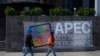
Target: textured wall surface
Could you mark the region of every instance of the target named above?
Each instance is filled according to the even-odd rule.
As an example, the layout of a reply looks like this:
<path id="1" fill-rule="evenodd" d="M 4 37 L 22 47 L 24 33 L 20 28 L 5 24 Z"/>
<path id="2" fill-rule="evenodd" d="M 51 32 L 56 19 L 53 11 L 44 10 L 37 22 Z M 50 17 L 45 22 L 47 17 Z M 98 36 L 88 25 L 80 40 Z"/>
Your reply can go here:
<path id="1" fill-rule="evenodd" d="M 5 50 L 10 51 L 22 51 L 23 44 L 24 40 L 23 41 L 24 35 L 24 30 L 23 21 L 30 22 L 49 22 L 64 21 L 92 21 L 92 29 L 93 33 L 92 31 L 93 39 L 93 43 L 95 47 L 95 49 L 100 49 L 99 46 L 100 48 L 100 17 L 94 17 L 90 16 L 90 17 L 76 16 L 77 17 L 71 16 L 53 16 L 55 17 L 51 16 L 52 17 L 48 16 L 37 16 L 39 17 L 35 16 L 7 16 L 6 19 L 6 42 L 7 44 L 6 45 L 7 49 Z"/>

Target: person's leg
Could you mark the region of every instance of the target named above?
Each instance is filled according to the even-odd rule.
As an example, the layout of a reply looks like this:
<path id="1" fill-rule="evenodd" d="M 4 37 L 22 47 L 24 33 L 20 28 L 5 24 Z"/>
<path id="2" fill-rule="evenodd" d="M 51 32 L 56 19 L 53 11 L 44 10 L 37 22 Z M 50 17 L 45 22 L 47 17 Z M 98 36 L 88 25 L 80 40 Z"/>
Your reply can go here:
<path id="1" fill-rule="evenodd" d="M 50 54 L 51 50 L 50 46 L 49 48 L 48 46 L 48 51 L 46 55 L 47 56 Z"/>
<path id="2" fill-rule="evenodd" d="M 35 56 L 33 54 L 33 50 L 31 46 L 30 49 L 31 56 Z"/>
<path id="3" fill-rule="evenodd" d="M 28 52 L 28 47 L 26 47 L 24 51 L 24 56 L 26 56 Z"/>
<path id="4" fill-rule="evenodd" d="M 52 51 L 54 56 L 56 56 L 56 53 L 53 46 L 49 47 L 51 48 L 51 52 Z"/>

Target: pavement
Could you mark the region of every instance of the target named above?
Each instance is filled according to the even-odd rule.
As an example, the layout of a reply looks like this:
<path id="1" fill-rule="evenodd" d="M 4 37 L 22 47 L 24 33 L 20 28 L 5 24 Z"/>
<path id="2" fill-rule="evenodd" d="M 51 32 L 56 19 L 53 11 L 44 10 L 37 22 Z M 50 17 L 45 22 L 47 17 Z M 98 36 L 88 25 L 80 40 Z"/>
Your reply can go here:
<path id="1" fill-rule="evenodd" d="M 86 51 L 82 52 L 84 51 L 80 52 L 56 52 L 57 56 L 100 56 L 100 50 L 96 51 Z M 12 52 L 0 51 L 0 56 L 23 56 L 23 53 L 21 52 Z M 34 56 L 45 56 L 47 54 L 45 53 L 34 53 Z M 53 56 L 52 53 L 48 56 Z M 30 56 L 30 54 L 26 55 L 29 56 Z"/>

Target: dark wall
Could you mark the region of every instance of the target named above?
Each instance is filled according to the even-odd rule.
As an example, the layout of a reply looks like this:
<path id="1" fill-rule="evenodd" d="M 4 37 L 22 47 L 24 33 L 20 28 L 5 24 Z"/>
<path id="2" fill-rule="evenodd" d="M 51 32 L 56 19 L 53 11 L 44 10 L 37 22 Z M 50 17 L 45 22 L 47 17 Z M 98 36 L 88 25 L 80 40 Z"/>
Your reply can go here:
<path id="1" fill-rule="evenodd" d="M 79 18 L 79 16 L 73 17 L 75 16 L 69 17 L 71 16 L 53 16 L 55 17 L 51 16 L 53 17 L 47 16 L 37 16 L 39 17 L 35 16 L 7 16 L 6 19 L 6 39 L 7 43 L 6 41 L 7 45 L 6 43 L 7 51 L 22 51 L 23 44 L 24 40 L 23 42 L 24 34 L 24 30 L 23 21 L 34 22 L 48 22 L 63 21 L 92 21 L 93 25 L 92 23 L 93 28 L 92 26 L 93 31 L 92 29 L 93 33 L 92 34 L 93 36 L 93 43 L 95 47 L 94 46 L 95 50 L 96 50 L 100 49 L 100 17 L 93 17 L 95 16 L 91 17 L 93 16 L 89 17 L 84 17 L 80 16 Z"/>
<path id="2" fill-rule="evenodd" d="M 95 0 L 89 0 L 90 2 L 89 6 L 90 8 L 94 8 L 95 6 Z"/>
<path id="3" fill-rule="evenodd" d="M 5 32 L 6 28 L 5 30 L 6 25 L 5 27 L 6 19 L 4 12 L 4 8 L 6 8 L 4 6 L 0 4 L 0 41 L 5 41 L 5 34 L 6 30 Z"/>

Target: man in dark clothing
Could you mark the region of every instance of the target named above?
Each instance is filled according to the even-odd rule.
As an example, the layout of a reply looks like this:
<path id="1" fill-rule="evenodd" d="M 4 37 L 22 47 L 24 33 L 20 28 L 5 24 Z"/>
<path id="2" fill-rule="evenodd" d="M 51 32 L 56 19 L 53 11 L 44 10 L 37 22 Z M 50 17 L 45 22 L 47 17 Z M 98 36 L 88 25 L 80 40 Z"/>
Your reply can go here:
<path id="1" fill-rule="evenodd" d="M 33 43 L 32 38 L 32 31 L 30 27 L 27 31 L 27 33 L 24 44 L 24 56 L 28 55 L 26 54 L 30 52 L 31 54 L 31 56 L 33 56 L 33 50 L 32 49 L 34 48 L 31 48 L 35 46 L 33 45 L 32 41 Z"/>
<path id="2" fill-rule="evenodd" d="M 32 39 L 32 35 L 27 34 L 27 36 L 25 42 L 25 47 L 32 47 L 33 46 Z"/>

